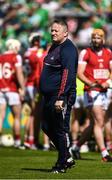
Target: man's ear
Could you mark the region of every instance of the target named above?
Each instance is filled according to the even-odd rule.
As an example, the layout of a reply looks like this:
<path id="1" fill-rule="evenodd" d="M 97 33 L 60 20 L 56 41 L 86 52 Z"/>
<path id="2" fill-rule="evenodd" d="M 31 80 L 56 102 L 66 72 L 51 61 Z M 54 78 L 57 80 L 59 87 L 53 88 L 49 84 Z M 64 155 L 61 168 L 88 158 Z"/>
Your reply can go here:
<path id="1" fill-rule="evenodd" d="M 64 37 L 67 37 L 68 35 L 68 31 L 64 32 Z"/>

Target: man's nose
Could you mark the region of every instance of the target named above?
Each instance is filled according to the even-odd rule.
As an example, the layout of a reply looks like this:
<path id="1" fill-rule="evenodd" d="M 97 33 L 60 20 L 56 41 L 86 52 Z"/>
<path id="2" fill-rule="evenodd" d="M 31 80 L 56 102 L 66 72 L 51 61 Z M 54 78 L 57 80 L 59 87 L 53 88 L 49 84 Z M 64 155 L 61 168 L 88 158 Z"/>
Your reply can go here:
<path id="1" fill-rule="evenodd" d="M 52 35 L 56 34 L 55 33 L 55 31 L 52 31 Z"/>

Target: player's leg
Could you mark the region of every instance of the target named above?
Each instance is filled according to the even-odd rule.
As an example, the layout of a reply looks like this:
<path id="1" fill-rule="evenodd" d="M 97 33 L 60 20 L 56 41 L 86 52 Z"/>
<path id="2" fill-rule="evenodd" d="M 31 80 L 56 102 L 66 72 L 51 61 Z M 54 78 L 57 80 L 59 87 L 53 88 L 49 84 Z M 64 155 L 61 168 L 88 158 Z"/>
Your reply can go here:
<path id="1" fill-rule="evenodd" d="M 6 103 L 6 98 L 4 93 L 0 92 L 0 137 L 2 134 L 3 126 L 3 122 L 5 117 L 7 104 Z"/>
<path id="2" fill-rule="evenodd" d="M 112 158 L 110 157 L 108 152 L 105 146 L 104 139 L 104 134 L 103 130 L 105 117 L 105 113 L 101 106 L 94 106 L 92 109 L 94 121 L 95 125 L 94 123 L 94 135 L 99 148 L 101 152 L 103 162 L 104 161 L 108 161 L 106 162 L 111 161 L 112 161 Z"/>
<path id="3" fill-rule="evenodd" d="M 50 148 L 50 144 L 48 136 L 44 133 L 43 134 L 43 149 L 44 151 L 48 151 Z"/>
<path id="4" fill-rule="evenodd" d="M 5 102 L 5 104 L 1 104 L 0 102 L 0 145 L 1 143 L 1 137 L 3 133 L 3 124 L 6 112 L 6 106 L 7 106 Z"/>
<path id="5" fill-rule="evenodd" d="M 79 120 L 81 113 L 80 114 L 80 109 L 78 108 L 79 109 L 74 108 L 72 109 L 71 120 L 71 133 L 72 141 L 72 145 L 76 144 L 76 143 L 78 139 L 79 131 L 80 126 L 79 128 L 80 124 L 79 126 Z"/>
<path id="6" fill-rule="evenodd" d="M 28 104 L 28 105 L 30 109 L 30 113 L 27 121 L 25 125 L 24 132 L 24 146 L 31 149 L 36 149 L 35 143 L 34 140 L 34 114 L 35 102 L 35 98 L 36 88 L 35 90 L 34 86 L 27 86 L 26 89 L 26 99 L 25 99 Z"/>
<path id="7" fill-rule="evenodd" d="M 106 121 L 104 129 L 105 135 L 105 142 L 107 149 L 107 150 L 112 151 L 112 120 L 110 117 L 107 122 Z"/>
<path id="8" fill-rule="evenodd" d="M 21 103 L 19 94 L 15 92 L 8 92 L 7 95 L 8 100 L 8 104 L 10 105 L 12 113 L 14 117 L 13 132 L 15 143 L 15 147 L 19 147 L 21 144 L 21 134 L 20 136 L 21 132 L 21 115 L 22 105 Z"/>

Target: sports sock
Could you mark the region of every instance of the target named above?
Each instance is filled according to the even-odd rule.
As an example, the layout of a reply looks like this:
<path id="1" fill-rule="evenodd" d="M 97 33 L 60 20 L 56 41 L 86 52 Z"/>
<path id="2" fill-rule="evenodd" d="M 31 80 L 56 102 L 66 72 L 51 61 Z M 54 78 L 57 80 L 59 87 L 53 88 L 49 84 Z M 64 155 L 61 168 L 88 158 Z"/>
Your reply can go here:
<path id="1" fill-rule="evenodd" d="M 106 148 L 104 148 L 101 150 L 101 154 L 103 158 L 104 157 L 108 155 L 109 155 L 109 154 Z"/>
<path id="2" fill-rule="evenodd" d="M 29 143 L 30 145 L 34 144 L 34 136 L 29 136 Z"/>

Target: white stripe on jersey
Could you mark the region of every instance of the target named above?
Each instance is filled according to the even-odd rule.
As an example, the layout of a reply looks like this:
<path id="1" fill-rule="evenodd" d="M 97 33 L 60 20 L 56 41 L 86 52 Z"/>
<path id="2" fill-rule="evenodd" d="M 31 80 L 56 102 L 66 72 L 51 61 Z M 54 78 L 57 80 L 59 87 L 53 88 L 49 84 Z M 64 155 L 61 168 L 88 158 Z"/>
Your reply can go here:
<path id="1" fill-rule="evenodd" d="M 16 57 L 17 59 L 17 61 L 15 65 L 16 67 L 21 66 L 22 66 L 22 59 L 21 55 L 18 54 Z"/>
<path id="2" fill-rule="evenodd" d="M 52 65 L 48 63 L 45 63 L 45 65 L 53 67 L 61 67 L 61 65 Z"/>
<path id="3" fill-rule="evenodd" d="M 80 52 L 79 56 L 79 60 L 78 63 L 81 64 L 86 64 L 88 63 L 84 61 L 84 57 L 87 52 L 87 51 L 88 50 L 84 49 Z"/>

